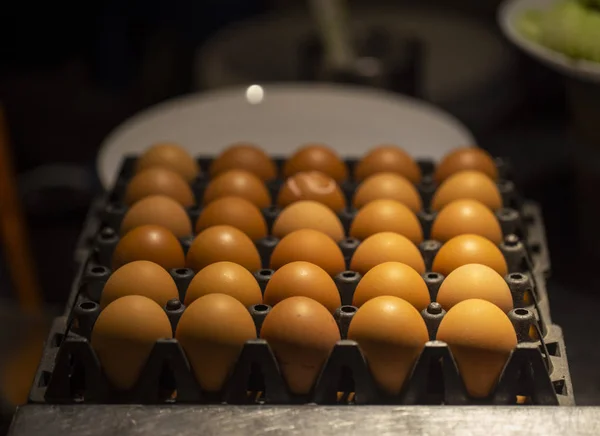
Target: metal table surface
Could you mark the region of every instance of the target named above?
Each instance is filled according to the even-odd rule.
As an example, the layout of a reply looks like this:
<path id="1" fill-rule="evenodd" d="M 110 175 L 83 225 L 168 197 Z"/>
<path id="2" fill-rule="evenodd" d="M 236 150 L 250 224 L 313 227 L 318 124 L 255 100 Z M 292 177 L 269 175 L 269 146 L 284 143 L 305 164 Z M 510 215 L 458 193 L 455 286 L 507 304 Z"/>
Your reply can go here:
<path id="1" fill-rule="evenodd" d="M 408 406 L 404 407 L 386 406 L 294 406 L 267 407 L 261 406 L 160 406 L 104 405 L 98 406 L 58 405 L 50 406 L 28 405 L 17 410 L 9 436 L 69 436 L 150 435 L 154 436 L 221 435 L 331 435 L 335 434 L 352 435 L 376 435 L 399 434 L 422 435 L 516 435 L 600 435 L 600 407 L 482 407 L 472 406 L 462 407 Z"/>

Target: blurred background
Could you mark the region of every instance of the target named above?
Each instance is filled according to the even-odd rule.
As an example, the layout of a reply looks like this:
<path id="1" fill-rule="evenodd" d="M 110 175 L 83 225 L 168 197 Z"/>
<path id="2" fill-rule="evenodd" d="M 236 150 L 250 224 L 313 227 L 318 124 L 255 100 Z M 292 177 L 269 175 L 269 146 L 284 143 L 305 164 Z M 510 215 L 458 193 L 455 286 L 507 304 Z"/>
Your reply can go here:
<path id="1" fill-rule="evenodd" d="M 109 0 L 102 2 L 52 3 L 9 2 L 0 17 L 0 95 L 10 135 L 10 152 L 36 271 L 24 271 L 38 281 L 47 308 L 42 315 L 25 315 L 19 312 L 6 262 L 0 262 L 0 386 L 5 407 L 4 422 L 8 423 L 14 406 L 24 401 L 38 361 L 49 318 L 62 311 L 73 277 L 73 251 L 90 203 L 102 190 L 94 164 L 101 142 L 112 129 L 141 109 L 178 95 L 227 86 L 320 79 L 310 62 L 314 54 L 315 27 L 306 2 L 287 0 L 241 0 L 119 1 Z M 408 68 L 390 87 L 438 105 L 462 121 L 474 134 L 479 145 L 495 155 L 508 156 L 514 165 L 516 182 L 525 196 L 541 202 L 547 226 L 553 273 L 549 286 L 554 321 L 564 327 L 578 404 L 600 404 L 600 374 L 596 369 L 600 351 L 591 348 L 594 315 L 600 304 L 594 291 L 598 281 L 594 270 L 600 238 L 596 224 L 600 216 L 594 198 L 600 166 L 600 135 L 594 124 L 600 117 L 590 104 L 591 86 L 558 75 L 512 48 L 502 35 L 495 20 L 499 0 L 407 0 L 399 1 L 351 0 L 350 29 L 360 36 L 366 27 L 378 29 L 403 50 Z M 367 44 L 368 49 L 378 50 L 377 32 Z"/>

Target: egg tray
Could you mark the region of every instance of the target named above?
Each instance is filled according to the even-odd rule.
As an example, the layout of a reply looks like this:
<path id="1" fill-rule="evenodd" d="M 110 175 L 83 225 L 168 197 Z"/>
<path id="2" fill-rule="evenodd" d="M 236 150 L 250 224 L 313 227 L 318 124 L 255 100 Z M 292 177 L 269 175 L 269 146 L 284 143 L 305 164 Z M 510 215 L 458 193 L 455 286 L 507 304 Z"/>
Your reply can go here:
<path id="1" fill-rule="evenodd" d="M 106 268 L 89 263 L 80 272 L 74 305 L 69 315 L 58 318 L 53 324 L 30 396 L 30 402 L 49 403 L 127 403 L 158 404 L 162 403 L 233 404 L 423 404 L 516 404 L 517 394 L 527 398 L 527 404 L 546 405 L 573 405 L 574 400 L 562 332 L 558 326 L 544 323 L 536 315 L 536 305 L 514 309 L 509 314 L 520 342 L 507 362 L 494 393 L 484 400 L 468 397 L 448 345 L 433 339 L 445 312 L 436 302 L 421 312 L 432 340 L 427 343 L 400 395 L 392 397 L 382 394 L 374 383 L 359 347 L 355 342 L 345 339 L 348 327 L 356 308 L 345 304 L 334 313 L 342 339 L 334 347 L 311 394 L 306 396 L 296 396 L 289 393 L 268 343 L 260 339 L 247 341 L 224 389 L 219 393 L 203 393 L 196 382 L 185 355 L 176 339 L 158 340 L 135 387 L 130 392 L 117 392 L 111 389 L 89 341 L 93 325 L 100 312 L 98 303 L 103 285 L 110 273 Z M 181 300 L 171 300 L 165 308 L 174 332 L 185 307 L 181 303 L 193 273 L 185 269 L 173 269 L 171 274 L 178 286 Z M 343 302 L 351 301 L 353 289 L 359 281 L 358 273 L 345 273 L 336 278 Z M 515 302 L 522 299 L 525 292 L 532 288 L 533 279 L 522 273 L 520 277 L 507 277 Z M 269 306 L 261 304 L 249 308 L 259 334 L 262 322 L 270 310 Z M 260 270 L 255 275 L 263 290 L 272 272 Z M 425 275 L 429 289 L 434 297 L 439 282 Z M 532 340 L 532 332 L 540 340 Z"/>
<path id="2" fill-rule="evenodd" d="M 510 165 L 505 159 L 497 158 L 495 160 L 500 177 L 498 188 L 502 195 L 504 207 L 496 212 L 504 237 L 515 235 L 522 241 L 534 269 L 549 274 L 550 270 L 550 262 L 545 237 L 545 232 L 539 208 L 529 202 L 523 201 L 510 178 Z M 134 172 L 136 156 L 126 156 L 124 160 L 116 182 L 101 213 L 102 224 L 107 227 L 118 230 L 128 208 L 123 202 L 125 189 Z M 423 175 L 423 181 L 417 186 L 425 209 L 417 214 L 422 227 L 425 239 L 429 238 L 431 227 L 437 213 L 427 210 L 436 187 L 432 177 L 436 166 L 432 160 L 417 160 Z M 200 205 L 204 190 L 210 180 L 205 176 L 212 161 L 211 157 L 201 157 L 197 160 L 204 173 L 191 184 L 198 205 L 187 208 L 192 223 L 195 223 L 201 212 Z M 349 233 L 350 226 L 357 212 L 355 208 L 349 207 L 338 215 L 344 227 L 345 233 Z M 269 232 L 281 209 L 273 205 L 262 210 Z M 346 197 L 347 204 L 351 204 L 352 198 L 358 185 L 355 181 L 349 180 L 341 184 Z M 275 199 L 284 179 L 277 179 L 268 183 L 272 199 Z M 358 159 L 345 159 L 350 175 Z M 286 160 L 282 158 L 273 158 L 280 170 Z"/>

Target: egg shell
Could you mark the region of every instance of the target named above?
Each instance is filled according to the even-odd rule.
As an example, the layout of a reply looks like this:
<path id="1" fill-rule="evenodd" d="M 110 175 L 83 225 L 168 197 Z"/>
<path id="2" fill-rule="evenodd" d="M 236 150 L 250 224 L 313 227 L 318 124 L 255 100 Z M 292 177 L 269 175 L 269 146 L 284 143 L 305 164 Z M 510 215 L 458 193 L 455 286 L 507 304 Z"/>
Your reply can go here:
<path id="1" fill-rule="evenodd" d="M 491 155 L 481 148 L 475 147 L 460 147 L 447 154 L 437 166 L 434 176 L 436 182 L 441 183 L 455 173 L 466 170 L 471 170 L 478 171 L 485 174 L 491 179 L 495 181 L 498 177 L 498 171 Z"/>
<path id="2" fill-rule="evenodd" d="M 312 299 L 300 296 L 284 299 L 273 308 L 266 317 L 261 328 L 261 338 L 266 340 L 270 346 L 278 362 L 281 371 L 290 391 L 294 394 L 309 394 L 325 362 L 334 346 L 340 339 L 339 329 L 332 315 L 324 306 Z"/>
<path id="3" fill-rule="evenodd" d="M 300 172 L 286 179 L 278 194 L 277 204 L 283 208 L 295 202 L 303 200 L 309 200 L 318 202 L 325 205 L 336 212 L 341 212 L 346 206 L 346 201 L 341 189 L 334 179 L 325 174 L 315 171 L 308 172 Z"/>
<path id="4" fill-rule="evenodd" d="M 246 307 L 262 303 L 263 301 L 261 289 L 252 273 L 242 266 L 232 262 L 225 261 L 210 264 L 197 273 L 189 284 L 186 293 L 184 303 L 187 306 L 202 296 L 210 294 L 219 293 L 228 295 L 238 300 Z"/>
<path id="5" fill-rule="evenodd" d="M 256 338 L 256 329 L 250 313 L 239 301 L 229 295 L 221 294 L 208 294 L 197 299 L 186 308 L 179 321 L 176 332 L 176 338 L 181 345 L 190 363 L 196 378 L 202 389 L 209 392 L 219 392 L 231 371 L 232 371 L 246 341 Z"/>
<path id="6" fill-rule="evenodd" d="M 161 266 L 155 263 L 143 260 L 128 263 L 122 266 L 111 274 L 104 286 L 101 296 L 100 305 L 102 309 L 113 301 L 127 295 L 140 295 L 151 299 L 163 308 L 170 299 L 179 298 L 178 289 L 171 275 Z"/>
<path id="7" fill-rule="evenodd" d="M 122 237 L 115 248 L 113 255 L 113 270 L 117 269 L 126 264 L 134 261 L 145 260 L 153 262 L 167 269 L 182 267 L 185 265 L 185 258 L 182 246 L 179 241 L 171 231 L 164 227 L 156 225 L 144 225 L 135 228 Z"/>
<path id="8" fill-rule="evenodd" d="M 279 241 L 272 253 L 270 261 L 270 268 L 276 270 L 289 263 L 296 261 L 305 261 L 317 265 L 333 276 L 345 270 L 345 261 L 341 250 L 334 240 L 325 234 L 321 232 L 311 229 L 300 229 L 289 234 Z"/>
<path id="9" fill-rule="evenodd" d="M 379 296 L 368 301 L 359 308 L 350 322 L 348 333 L 348 339 L 356 341 L 359 345 L 375 381 L 384 392 L 391 395 L 399 394 L 425 344 L 429 340 L 428 331 L 424 321 L 419 312 L 408 301 L 392 296 Z"/>
<path id="10" fill-rule="evenodd" d="M 349 233 L 352 237 L 363 240 L 374 234 L 382 232 L 394 232 L 405 236 L 415 244 L 422 242 L 423 236 L 421 225 L 416 215 L 406 206 L 398 201 L 386 199 L 382 199 L 372 201 L 359 210 L 351 224 Z"/>
<path id="11" fill-rule="evenodd" d="M 217 225 L 204 230 L 197 235 L 188 250 L 186 261 L 187 267 L 193 269 L 196 273 L 211 264 L 222 261 L 230 261 L 236 263 L 253 272 L 261 268 L 261 261 L 260 256 L 252 240 L 244 233 L 240 230 L 228 225 Z"/>
<path id="12" fill-rule="evenodd" d="M 505 258 L 499 248 L 493 243 L 487 239 L 481 236 L 472 234 L 463 234 L 455 237 L 444 243 L 433 260 L 432 271 L 438 272 L 447 276 L 458 267 L 468 264 L 476 263 L 485 265 L 493 269 L 502 276 L 507 275 L 508 269 Z"/>
<path id="13" fill-rule="evenodd" d="M 411 156 L 404 150 L 400 147 L 395 145 L 383 144 L 372 149 L 364 156 L 356 166 L 354 172 L 354 179 L 361 181 L 372 175 L 377 173 L 390 172 L 402 175 L 415 184 L 420 182 L 421 178 L 421 172 L 419 166 Z"/>
<path id="14" fill-rule="evenodd" d="M 253 204 L 249 201 L 239 197 L 224 197 L 216 200 L 207 205 L 201 212 L 195 226 L 195 231 L 198 233 L 207 228 L 217 225 L 230 225 L 242 231 L 255 241 L 259 240 L 267 235 L 267 227 L 265 219 L 260 210 Z"/>
<path id="15" fill-rule="evenodd" d="M 145 197 L 153 195 L 164 195 L 174 199 L 185 207 L 192 206 L 195 202 L 194 194 L 186 181 L 177 173 L 161 167 L 152 167 L 141 172 L 135 175 L 128 184 L 125 193 L 125 204 L 131 205 Z"/>
<path id="16" fill-rule="evenodd" d="M 403 263 L 411 267 L 420 274 L 425 273 L 425 265 L 421 254 L 417 246 L 404 236 L 391 232 L 382 232 L 372 235 L 361 242 L 355 251 L 350 263 L 350 269 L 358 272 L 364 276 L 370 269 L 385 262 L 393 261 Z"/>
<path id="17" fill-rule="evenodd" d="M 107 305 L 100 313 L 94 325 L 91 337 L 91 344 L 102 366 L 103 371 L 113 386 L 119 390 L 127 390 L 132 388 L 138 379 L 157 340 L 172 337 L 172 328 L 165 311 L 155 302 L 147 297 L 136 295 L 129 295 L 118 299 Z"/>
<path id="18" fill-rule="evenodd" d="M 479 299 L 469 299 L 459 303 L 449 310 L 440 323 L 436 339 L 447 343 L 453 355 L 466 388 L 469 395 L 476 398 L 483 398 L 489 396 L 495 386 L 511 352 L 517 345 L 516 333 L 511 322 L 505 313 L 495 305 L 487 301 Z"/>
<path id="19" fill-rule="evenodd" d="M 366 178 L 358 187 L 353 198 L 353 204 L 355 208 L 359 209 L 374 200 L 385 199 L 395 200 L 400 202 L 408 207 L 415 213 L 419 212 L 422 208 L 422 202 L 419 194 L 416 188 L 407 178 L 395 173 L 376 173 Z"/>
<path id="20" fill-rule="evenodd" d="M 152 146 L 145 151 L 136 162 L 136 172 L 140 172 L 150 168 L 160 167 L 168 169 L 177 173 L 188 182 L 194 180 L 200 173 L 200 168 L 197 162 L 186 149 L 179 145 L 174 143 L 160 143 Z"/>
<path id="21" fill-rule="evenodd" d="M 412 304 L 416 309 L 420 311 L 426 308 L 431 301 L 428 288 L 424 280 L 420 274 L 416 272 L 414 268 L 399 262 L 386 262 L 375 266 L 371 269 L 362 277 L 357 286 L 354 294 L 352 304 L 357 307 L 360 307 L 368 301 L 379 296 L 392 296 L 400 298 Z"/>
<path id="22" fill-rule="evenodd" d="M 310 298 L 322 304 L 332 313 L 341 305 L 341 300 L 336 284 L 326 271 L 314 264 L 302 261 L 295 261 L 287 264 L 283 266 L 274 273 L 267 284 L 264 295 L 264 303 L 273 306 L 288 298 L 295 296 L 302 296 Z"/>
<path id="23" fill-rule="evenodd" d="M 266 181 L 276 178 L 277 174 L 277 169 L 274 162 L 261 148 L 254 144 L 248 143 L 237 143 L 230 146 L 221 153 L 212 163 L 210 167 L 210 176 L 212 178 L 226 171 L 234 169 L 239 169 L 248 171 L 258 176 L 261 180 Z"/>
<path id="24" fill-rule="evenodd" d="M 480 235 L 488 239 L 496 244 L 501 244 L 503 237 L 502 230 L 497 218 L 492 211 L 483 204 L 478 201 L 470 199 L 460 199 L 451 202 L 444 206 L 438 214 L 432 226 L 431 234 L 431 238 L 441 242 L 445 242 L 456 236 L 467 233 Z"/>
<path id="25" fill-rule="evenodd" d="M 271 197 L 263 181 L 256 175 L 248 171 L 239 169 L 226 171 L 219 174 L 209 183 L 204 192 L 203 201 L 205 205 L 217 199 L 224 197 L 232 196 L 241 197 L 249 201 L 261 209 L 265 208 L 271 205 Z"/>
<path id="26" fill-rule="evenodd" d="M 440 210 L 452 201 L 460 199 L 473 199 L 482 203 L 492 210 L 496 210 L 502 207 L 502 199 L 497 186 L 491 179 L 481 172 L 467 170 L 456 173 L 445 180 L 437 189 L 432 199 L 431 206 L 433 210 Z"/>
<path id="27" fill-rule="evenodd" d="M 294 231 L 305 228 L 317 230 L 326 234 L 336 241 L 340 241 L 345 237 L 343 225 L 335 213 L 325 205 L 314 201 L 299 201 L 291 204 L 281 211 L 273 224 L 272 234 L 278 238 L 282 238 Z"/>
<path id="28" fill-rule="evenodd" d="M 334 150 L 322 144 L 306 144 L 297 150 L 285 163 L 283 169 L 283 173 L 286 178 L 301 172 L 312 171 L 319 171 L 333 178 L 336 182 L 340 183 L 348 178 L 348 171 L 346 165 Z"/>
<path id="29" fill-rule="evenodd" d="M 122 236 L 134 228 L 144 225 L 151 224 L 162 226 L 170 230 L 176 237 L 180 238 L 188 236 L 192 234 L 192 225 L 189 217 L 186 211 L 181 204 L 169 197 L 162 195 L 153 195 L 144 198 L 132 205 L 125 215 L 121 224 L 120 232 Z"/>

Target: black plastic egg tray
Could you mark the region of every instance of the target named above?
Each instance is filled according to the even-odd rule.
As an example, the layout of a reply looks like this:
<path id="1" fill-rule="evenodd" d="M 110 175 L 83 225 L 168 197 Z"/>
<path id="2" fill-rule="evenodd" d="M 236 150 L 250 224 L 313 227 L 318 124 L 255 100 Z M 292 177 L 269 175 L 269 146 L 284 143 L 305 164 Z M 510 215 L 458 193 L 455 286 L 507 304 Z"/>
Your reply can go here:
<path id="1" fill-rule="evenodd" d="M 125 160 L 114 189 L 92 206 L 75 254 L 78 271 L 64 316 L 55 319 L 30 395 L 30 401 L 36 403 L 219 404 L 402 404 L 406 405 L 429 404 L 491 404 L 574 405 L 574 399 L 562 331 L 551 320 L 545 282 L 549 267 L 544 228 L 539 208 L 534 204 L 521 200 L 510 180 L 499 181 L 506 207 L 497 213 L 505 235 L 501 248 L 509 265 L 509 273 L 505 278 L 512 292 L 515 309 L 508 314 L 516 330 L 519 343 L 508 360 L 494 392 L 486 399 L 474 399 L 467 394 L 450 349 L 445 343 L 433 339 L 445 312 L 438 303 L 432 303 L 422 312 L 430 337 L 401 393 L 394 397 L 384 395 L 375 384 L 358 345 L 344 337 L 355 309 L 351 304 L 354 290 L 361 277 L 357 272 L 345 271 L 335 277 L 343 304 L 335 313 L 342 339 L 333 349 L 310 396 L 297 396 L 290 394 L 267 342 L 258 338 L 247 342 L 223 390 L 219 394 L 202 392 L 194 377 L 184 353 L 176 339 L 158 340 L 135 387 L 130 392 L 117 392 L 112 389 L 89 342 L 90 334 L 100 309 L 98 304 L 104 284 L 110 275 L 110 256 L 118 241 L 118 226 L 126 210 L 119 202 L 127 181 L 132 175 L 135 158 L 130 157 Z M 186 268 L 178 268 L 170 271 L 178 287 L 180 298 L 169 302 L 165 309 L 174 330 L 185 307 L 181 302 L 195 272 Z M 433 301 L 444 277 L 430 270 L 431 262 L 441 244 L 427 239 L 419 246 L 427 267 L 424 277 Z M 254 272 L 263 292 L 273 272 L 267 268 L 270 254 L 277 243 L 277 238 L 268 237 L 256 243 L 265 269 Z M 418 187 L 426 206 L 435 187 L 431 180 L 433 163 L 421 161 L 425 181 Z M 249 308 L 258 332 L 270 308 L 264 304 Z M 359 242 L 349 237 L 339 243 L 348 262 Z M 420 215 L 426 236 L 434 215 L 423 211 Z M 200 178 L 193 183 L 195 193 L 199 199 L 208 180 Z M 499 173 L 505 178 L 510 177 L 508 165 L 498 158 Z M 272 206 L 263 212 L 271 224 L 279 211 Z M 343 185 L 349 199 L 356 186 L 351 180 Z M 347 227 L 354 212 L 350 210 L 340 216 Z M 276 193 L 282 182 L 270 183 L 271 193 Z M 188 211 L 193 219 L 201 209 L 194 206 Z M 208 169 L 209 159 L 199 159 L 202 169 Z M 192 240 L 185 238 L 180 241 L 185 251 Z"/>

